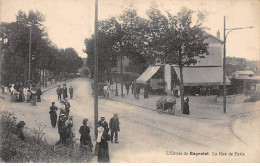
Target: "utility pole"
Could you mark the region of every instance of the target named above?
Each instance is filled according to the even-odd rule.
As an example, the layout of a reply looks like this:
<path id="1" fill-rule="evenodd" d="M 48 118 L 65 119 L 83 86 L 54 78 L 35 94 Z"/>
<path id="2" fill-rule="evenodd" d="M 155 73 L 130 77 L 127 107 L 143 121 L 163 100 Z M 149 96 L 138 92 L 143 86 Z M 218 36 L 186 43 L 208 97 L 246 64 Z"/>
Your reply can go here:
<path id="1" fill-rule="evenodd" d="M 0 88 L 2 88 L 2 45 L 4 42 L 4 38 L 2 38 L 0 42 Z"/>
<path id="2" fill-rule="evenodd" d="M 95 30 L 94 47 L 94 127 L 95 139 L 97 139 L 97 132 L 98 114 L 98 0 L 95 0 Z"/>
<path id="3" fill-rule="evenodd" d="M 234 28 L 226 29 L 225 20 L 225 15 L 224 17 L 224 33 L 223 35 L 224 39 L 224 43 L 223 58 L 223 110 L 225 114 L 226 112 L 226 40 L 229 33 L 234 30 L 240 30 L 242 29 L 255 28 L 251 26 L 250 27 L 246 27 Z M 226 30 L 228 30 L 227 34 L 226 35 Z"/>
<path id="4" fill-rule="evenodd" d="M 29 69 L 28 76 L 29 84 L 30 86 L 31 76 L 31 37 L 32 33 L 31 35 L 32 31 L 31 29 L 32 25 L 30 25 L 30 34 L 29 47 Z"/>
<path id="5" fill-rule="evenodd" d="M 123 91 L 123 72 L 122 61 L 123 57 L 122 59 L 122 54 L 120 54 L 120 59 L 121 59 L 120 63 L 120 67 L 121 79 L 121 97 L 123 97 L 124 96 Z"/>
<path id="6" fill-rule="evenodd" d="M 225 17 L 224 15 L 224 35 L 223 33 L 224 37 L 224 45 L 223 60 L 223 110 L 225 114 L 226 112 L 226 37 L 225 33 L 226 34 L 225 30 L 226 32 L 225 21 Z"/>

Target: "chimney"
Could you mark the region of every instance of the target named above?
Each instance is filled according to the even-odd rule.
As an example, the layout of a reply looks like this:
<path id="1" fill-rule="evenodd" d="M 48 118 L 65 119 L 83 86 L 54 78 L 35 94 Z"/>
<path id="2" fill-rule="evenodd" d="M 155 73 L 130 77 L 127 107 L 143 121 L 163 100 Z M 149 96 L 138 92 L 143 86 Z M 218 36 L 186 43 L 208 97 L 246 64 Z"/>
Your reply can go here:
<path id="1" fill-rule="evenodd" d="M 217 38 L 220 39 L 220 34 L 219 29 L 217 33 Z"/>

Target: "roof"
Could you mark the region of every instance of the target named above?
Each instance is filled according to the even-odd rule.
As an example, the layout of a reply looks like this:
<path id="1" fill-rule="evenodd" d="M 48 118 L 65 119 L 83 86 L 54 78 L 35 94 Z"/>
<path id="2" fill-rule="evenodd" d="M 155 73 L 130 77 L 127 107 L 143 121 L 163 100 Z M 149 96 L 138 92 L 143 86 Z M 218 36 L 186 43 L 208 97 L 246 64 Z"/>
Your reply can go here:
<path id="1" fill-rule="evenodd" d="M 206 86 L 223 85 L 223 68 L 221 67 L 184 67 L 183 70 L 183 74 L 184 86 Z M 178 77 L 180 78 L 180 71 L 179 67 L 173 67 L 176 72 Z M 226 85 L 230 85 L 231 84 L 230 80 L 226 77 Z"/>
<path id="2" fill-rule="evenodd" d="M 249 71 L 236 71 L 236 73 L 241 74 L 256 74 L 252 71 L 248 70 Z"/>
<path id="3" fill-rule="evenodd" d="M 224 43 L 224 41 L 223 41 L 220 39 L 219 39 L 215 36 L 207 32 L 204 32 L 210 37 L 211 37 L 216 40 L 222 43 Z"/>
<path id="4" fill-rule="evenodd" d="M 160 69 L 161 65 L 157 65 L 159 66 L 149 66 L 144 72 L 141 76 L 136 79 L 136 83 L 139 83 L 146 84 L 147 81 Z"/>

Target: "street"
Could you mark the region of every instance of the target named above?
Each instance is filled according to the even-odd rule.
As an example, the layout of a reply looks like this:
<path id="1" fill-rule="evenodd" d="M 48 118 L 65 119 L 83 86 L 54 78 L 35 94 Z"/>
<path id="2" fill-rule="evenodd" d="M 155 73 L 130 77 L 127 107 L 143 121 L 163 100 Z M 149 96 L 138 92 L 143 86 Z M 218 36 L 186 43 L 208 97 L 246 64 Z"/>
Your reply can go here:
<path id="1" fill-rule="evenodd" d="M 107 123 L 114 113 L 118 113 L 120 121 L 119 144 L 109 143 L 110 158 L 112 162 L 183 162 L 181 161 L 193 162 L 220 161 L 230 161 L 229 157 L 215 157 L 211 156 L 211 152 L 246 152 L 245 150 L 255 146 L 256 140 L 259 140 L 259 130 L 255 130 L 256 126 L 259 126 L 259 118 L 254 118 L 260 113 L 249 113 L 245 115 L 229 118 L 222 120 L 201 119 L 178 116 L 172 116 L 168 114 L 159 114 L 155 111 L 116 101 L 99 98 L 99 117 L 105 116 Z M 35 120 L 39 123 L 46 124 L 45 133 L 45 137 L 49 143 L 54 144 L 59 138 L 57 127 L 52 129 L 49 117 L 49 107 L 54 100 L 59 107 L 60 105 L 57 99 L 56 88 L 46 91 L 43 95 L 43 100 L 37 107 L 33 107 L 27 104 L 15 103 L 2 105 L 5 109 L 13 111 L 17 115 L 18 119 L 25 118 L 26 126 L 30 128 L 37 128 Z M 94 141 L 94 134 L 93 130 L 94 126 L 94 116 L 93 99 L 91 92 L 90 80 L 81 78 L 68 83 L 67 86 L 73 85 L 74 89 L 74 98 L 70 100 L 71 106 L 71 111 L 70 115 L 74 116 L 74 124 L 76 131 L 76 137 L 79 141 L 80 135 L 78 131 L 84 118 L 88 118 L 91 131 L 92 140 Z M 206 159 L 202 156 L 191 156 L 190 152 L 210 152 Z M 247 159 L 257 157 L 248 154 L 249 152 L 245 154 Z M 189 156 L 182 155 L 184 152 L 188 152 Z M 242 159 L 238 157 L 234 161 Z"/>

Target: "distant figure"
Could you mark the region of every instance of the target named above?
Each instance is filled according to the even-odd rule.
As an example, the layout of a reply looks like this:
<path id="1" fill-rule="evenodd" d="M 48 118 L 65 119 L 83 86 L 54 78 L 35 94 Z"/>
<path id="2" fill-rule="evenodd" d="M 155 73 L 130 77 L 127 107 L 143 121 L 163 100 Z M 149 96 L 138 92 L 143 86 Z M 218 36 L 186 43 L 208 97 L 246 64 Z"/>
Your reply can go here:
<path id="1" fill-rule="evenodd" d="M 68 97 L 67 93 L 67 89 L 66 84 L 64 84 L 62 89 L 63 99 L 67 98 Z"/>
<path id="2" fill-rule="evenodd" d="M 97 159 L 98 163 L 108 163 L 110 162 L 109 153 L 108 141 L 110 140 L 110 135 L 106 132 L 105 132 L 103 127 L 101 126 L 98 127 L 98 131 L 97 142 L 99 147 L 98 150 L 98 157 Z"/>
<path id="3" fill-rule="evenodd" d="M 2 95 L 5 95 L 5 88 L 3 84 L 1 90 L 2 88 Z"/>
<path id="4" fill-rule="evenodd" d="M 66 116 L 65 114 L 61 114 L 59 119 L 58 122 L 58 132 L 60 136 L 59 144 L 60 143 L 62 143 L 62 145 L 66 145 L 66 125 L 65 127 Z"/>
<path id="5" fill-rule="evenodd" d="M 134 82 L 132 82 L 131 87 L 132 94 L 134 94 Z"/>
<path id="6" fill-rule="evenodd" d="M 83 125 L 80 127 L 79 132 L 81 134 L 80 141 L 80 147 L 83 148 L 89 148 L 91 152 L 93 147 L 93 146 L 90 134 L 90 130 L 88 126 L 87 125 L 88 119 L 85 118 L 83 121 Z"/>
<path id="7" fill-rule="evenodd" d="M 25 138 L 24 137 L 23 131 L 25 124 L 25 122 L 24 121 L 20 121 L 16 126 L 17 127 L 15 132 L 18 137 L 19 138 L 24 141 Z"/>
<path id="8" fill-rule="evenodd" d="M 130 87 L 129 82 L 126 82 L 125 86 L 126 88 L 127 95 L 129 95 L 129 91 Z"/>
<path id="9" fill-rule="evenodd" d="M 55 106 L 55 102 L 52 102 L 52 105 L 50 107 L 50 111 L 49 111 L 51 122 L 52 127 L 55 128 L 56 127 L 57 119 L 57 111 L 58 109 L 56 105 Z"/>
<path id="10" fill-rule="evenodd" d="M 70 99 L 74 98 L 73 97 L 73 89 L 72 84 L 69 88 Z"/>
<path id="11" fill-rule="evenodd" d="M 145 85 L 144 90 L 144 99 L 145 99 L 149 98 L 148 93 L 148 85 Z"/>
<path id="12" fill-rule="evenodd" d="M 186 96 L 184 96 L 184 101 L 183 114 L 185 114 L 189 115 L 190 111 L 189 110 L 189 98 Z"/>
<path id="13" fill-rule="evenodd" d="M 62 90 L 60 86 L 59 85 L 56 91 L 56 92 L 58 96 L 58 100 L 62 100 L 61 99 Z"/>
<path id="14" fill-rule="evenodd" d="M 111 142 L 113 142 L 113 137 L 115 133 L 115 143 L 119 143 L 118 140 L 118 132 L 120 131 L 119 122 L 118 113 L 117 115 L 115 112 L 114 117 L 111 118 L 109 124 L 109 128 L 111 131 Z"/>
<path id="15" fill-rule="evenodd" d="M 36 94 L 37 92 L 34 86 L 31 90 L 31 104 L 32 106 L 36 106 L 37 98 Z"/>
<path id="16" fill-rule="evenodd" d="M 140 89 L 140 85 L 136 85 L 136 99 L 139 99 Z"/>
<path id="17" fill-rule="evenodd" d="M 66 111 L 65 113 L 67 120 L 70 112 L 70 110 L 71 106 L 69 100 L 68 102 L 68 98 L 65 98 L 64 102 L 65 101 L 64 105 L 65 103 L 65 111 Z"/>
<path id="18" fill-rule="evenodd" d="M 36 92 L 37 96 L 37 102 L 41 102 L 41 98 L 42 92 L 40 87 L 39 86 L 36 88 L 37 94 Z"/>
<path id="19" fill-rule="evenodd" d="M 65 103 L 63 102 L 61 102 L 60 112 L 60 116 L 61 114 L 65 114 L 66 116 Z"/>

